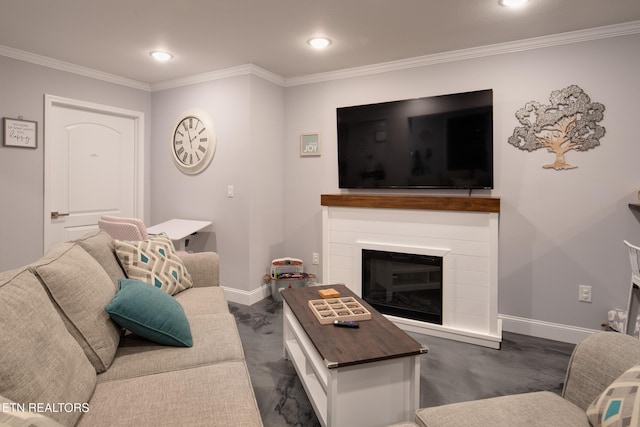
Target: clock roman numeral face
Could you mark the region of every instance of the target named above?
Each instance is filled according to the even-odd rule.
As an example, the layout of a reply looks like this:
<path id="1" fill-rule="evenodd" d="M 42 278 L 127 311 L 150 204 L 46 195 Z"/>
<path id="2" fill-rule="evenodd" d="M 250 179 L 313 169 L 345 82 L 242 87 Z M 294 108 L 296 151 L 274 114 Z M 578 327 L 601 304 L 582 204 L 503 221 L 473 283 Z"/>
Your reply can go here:
<path id="1" fill-rule="evenodd" d="M 193 166 L 204 160 L 209 148 L 208 139 L 208 131 L 203 122 L 196 117 L 191 116 L 183 119 L 175 129 L 173 141 L 173 149 L 179 162 L 186 166 Z"/>
<path id="2" fill-rule="evenodd" d="M 204 111 L 197 108 L 193 108 L 184 112 L 179 116 L 172 129 L 171 140 L 172 155 L 176 167 L 185 174 L 197 174 L 206 169 L 211 162 L 215 153 L 217 142 L 216 134 L 214 125 L 208 114 Z"/>

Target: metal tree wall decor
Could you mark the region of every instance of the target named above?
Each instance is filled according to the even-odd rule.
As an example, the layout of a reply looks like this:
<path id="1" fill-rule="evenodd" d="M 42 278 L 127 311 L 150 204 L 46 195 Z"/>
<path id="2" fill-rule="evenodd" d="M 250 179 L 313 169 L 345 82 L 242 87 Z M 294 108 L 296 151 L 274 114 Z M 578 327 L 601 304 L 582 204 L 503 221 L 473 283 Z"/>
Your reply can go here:
<path id="1" fill-rule="evenodd" d="M 550 152 L 555 154 L 555 161 L 542 167 L 558 170 L 572 169 L 576 167 L 565 162 L 565 153 L 571 150 L 587 151 L 600 145 L 600 140 L 605 134 L 605 128 L 597 124 L 603 120 L 605 108 L 603 104 L 591 101 L 590 97 L 577 85 L 572 85 L 560 90 L 553 91 L 550 96 L 550 104 L 546 105 L 535 101 L 530 101 L 522 108 L 517 111 L 515 115 L 521 125 L 515 128 L 512 136 L 508 139 L 508 143 L 522 150 L 532 151 L 543 148 Z"/>

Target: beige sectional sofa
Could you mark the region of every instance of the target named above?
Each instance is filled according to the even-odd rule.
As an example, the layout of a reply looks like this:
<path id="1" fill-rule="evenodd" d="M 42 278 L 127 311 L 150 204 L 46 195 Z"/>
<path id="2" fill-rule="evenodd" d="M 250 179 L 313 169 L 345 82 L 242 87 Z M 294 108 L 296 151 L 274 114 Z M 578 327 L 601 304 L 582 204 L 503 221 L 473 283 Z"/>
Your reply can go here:
<path id="1" fill-rule="evenodd" d="M 596 332 L 580 342 L 572 353 L 561 396 L 547 391 L 518 394 L 418 409 L 414 421 L 396 424 L 390 427 L 534 427 L 589 427 L 640 426 L 640 394 L 640 341 L 630 336 L 613 332 Z"/>
<path id="2" fill-rule="evenodd" d="M 116 296 L 119 280 L 126 276 L 114 251 L 114 241 L 104 231 L 96 231 L 76 241 L 56 245 L 41 259 L 25 267 L 0 273 L 0 425 L 51 426 L 262 426 L 261 419 L 252 387 L 234 317 L 230 313 L 222 290 L 218 285 L 218 256 L 214 253 L 177 253 L 194 285 L 170 297 L 177 301 L 188 321 L 187 326 L 192 338 L 192 346 L 162 345 L 128 332 L 112 320 L 105 308 Z M 169 321 L 151 307 L 150 312 L 161 322 Z"/>

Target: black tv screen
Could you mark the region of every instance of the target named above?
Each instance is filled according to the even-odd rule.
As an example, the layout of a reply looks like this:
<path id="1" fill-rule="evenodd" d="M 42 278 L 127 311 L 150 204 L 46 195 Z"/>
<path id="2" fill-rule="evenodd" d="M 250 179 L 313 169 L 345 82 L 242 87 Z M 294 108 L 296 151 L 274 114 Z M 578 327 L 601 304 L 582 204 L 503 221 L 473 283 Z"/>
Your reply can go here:
<path id="1" fill-rule="evenodd" d="M 493 154 L 492 89 L 470 92 L 340 108 L 337 109 L 337 132 L 339 187 L 348 189 L 431 188 L 493 189 Z"/>

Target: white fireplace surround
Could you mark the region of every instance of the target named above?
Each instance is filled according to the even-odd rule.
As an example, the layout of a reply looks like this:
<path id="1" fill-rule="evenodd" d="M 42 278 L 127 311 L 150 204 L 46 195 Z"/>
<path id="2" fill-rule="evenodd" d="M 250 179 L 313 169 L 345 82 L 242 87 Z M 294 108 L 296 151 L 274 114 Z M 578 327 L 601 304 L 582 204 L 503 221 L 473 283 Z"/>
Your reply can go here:
<path id="1" fill-rule="evenodd" d="M 502 326 L 497 310 L 498 213 L 471 211 L 361 207 L 325 206 L 323 208 L 323 282 L 327 284 L 343 283 L 358 295 L 362 295 L 362 249 L 436 256 L 443 257 L 442 280 L 443 302 L 442 325 L 392 316 L 386 316 L 404 330 L 447 338 L 499 349 L 502 338 Z"/>

